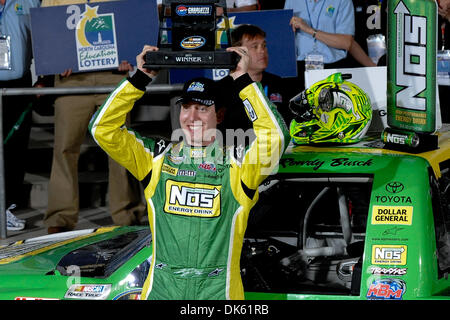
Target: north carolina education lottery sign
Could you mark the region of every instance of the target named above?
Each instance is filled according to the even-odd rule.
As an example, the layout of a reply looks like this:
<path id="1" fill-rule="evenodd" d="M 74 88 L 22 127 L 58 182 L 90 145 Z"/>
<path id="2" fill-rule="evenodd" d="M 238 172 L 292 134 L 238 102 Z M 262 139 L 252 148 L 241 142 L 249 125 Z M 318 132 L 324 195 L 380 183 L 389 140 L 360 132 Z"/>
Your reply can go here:
<path id="1" fill-rule="evenodd" d="M 70 68 L 74 72 L 81 72 L 116 69 L 124 59 L 134 65 L 136 54 L 146 44 L 157 45 L 158 19 L 155 1 L 133 0 L 126 1 L 95 2 L 62 6 L 35 8 L 31 10 L 31 18 L 33 53 L 35 61 L 36 75 L 58 74 Z"/>
<path id="2" fill-rule="evenodd" d="M 91 7 L 86 4 L 85 9 L 76 27 L 76 37 L 77 51 L 78 69 L 81 71 L 88 71 L 98 69 L 109 69 L 119 66 L 117 44 L 115 29 L 114 14 L 97 14 L 99 6 Z"/>

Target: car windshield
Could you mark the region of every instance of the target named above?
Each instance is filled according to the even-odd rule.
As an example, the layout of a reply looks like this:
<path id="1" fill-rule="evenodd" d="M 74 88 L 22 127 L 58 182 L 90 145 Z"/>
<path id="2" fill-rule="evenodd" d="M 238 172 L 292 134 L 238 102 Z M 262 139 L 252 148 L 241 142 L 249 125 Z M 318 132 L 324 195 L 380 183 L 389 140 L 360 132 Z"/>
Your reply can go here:
<path id="1" fill-rule="evenodd" d="M 57 265 L 57 270 L 64 275 L 72 275 L 75 266 L 76 270 L 80 272 L 79 276 L 84 277 L 106 278 L 110 275 L 145 246 L 149 244 L 151 240 L 151 236 L 148 228 L 143 229 L 121 234 L 112 238 L 87 245 L 77 249 L 64 256 Z"/>

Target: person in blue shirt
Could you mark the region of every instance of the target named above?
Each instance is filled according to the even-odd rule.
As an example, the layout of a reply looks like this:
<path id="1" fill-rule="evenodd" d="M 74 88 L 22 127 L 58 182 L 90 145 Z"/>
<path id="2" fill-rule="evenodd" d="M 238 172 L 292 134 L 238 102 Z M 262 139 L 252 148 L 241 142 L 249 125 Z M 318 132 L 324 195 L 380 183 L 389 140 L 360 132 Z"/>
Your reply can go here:
<path id="1" fill-rule="evenodd" d="M 286 0 L 284 8 L 293 10 L 293 16 L 290 21 L 290 25 L 295 33 L 297 65 L 298 73 L 298 85 L 301 90 L 304 86 L 304 81 L 305 61 L 311 60 L 315 66 L 321 68 L 339 68 L 346 67 L 345 63 L 345 59 L 352 45 L 357 46 L 353 40 L 353 36 L 355 32 L 355 25 L 354 8 L 352 0 Z"/>
<path id="2" fill-rule="evenodd" d="M 0 88 L 20 88 L 32 86 L 32 78 L 30 69 L 32 58 L 30 14 L 30 9 L 40 6 L 40 0 L 0 0 Z M 5 203 L 7 210 L 7 230 L 22 230 L 25 226 L 25 221 L 19 219 L 12 214 L 11 210 L 20 204 L 25 170 L 25 155 L 28 145 L 31 123 L 31 113 L 29 109 L 32 97 L 25 95 L 21 96 L 3 96 L 3 129 L 5 186 Z"/>

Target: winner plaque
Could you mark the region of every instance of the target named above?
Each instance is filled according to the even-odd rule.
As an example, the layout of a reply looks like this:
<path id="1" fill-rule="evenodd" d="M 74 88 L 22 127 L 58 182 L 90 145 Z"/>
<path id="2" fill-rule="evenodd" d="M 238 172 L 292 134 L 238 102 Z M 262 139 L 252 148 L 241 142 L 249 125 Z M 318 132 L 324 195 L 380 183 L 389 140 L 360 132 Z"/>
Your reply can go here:
<path id="1" fill-rule="evenodd" d="M 146 53 L 144 67 L 151 69 L 160 68 L 175 68 L 234 69 L 238 61 L 239 57 L 235 52 L 227 52 L 216 40 L 217 31 L 224 31 L 228 39 L 228 44 L 231 44 L 230 30 L 227 13 L 226 0 L 199 0 L 191 1 L 187 0 L 183 1 L 177 0 L 163 0 L 161 10 L 159 16 L 159 26 L 158 43 L 159 51 L 154 52 L 150 51 Z M 217 27 L 217 19 L 224 18 L 225 24 L 225 28 L 221 28 Z"/>

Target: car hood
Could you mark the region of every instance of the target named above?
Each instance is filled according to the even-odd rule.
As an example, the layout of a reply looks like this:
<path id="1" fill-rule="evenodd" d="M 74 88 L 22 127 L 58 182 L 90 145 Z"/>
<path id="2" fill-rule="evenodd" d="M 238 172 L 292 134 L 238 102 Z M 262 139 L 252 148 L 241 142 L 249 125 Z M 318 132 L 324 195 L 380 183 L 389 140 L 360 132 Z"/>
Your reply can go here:
<path id="1" fill-rule="evenodd" d="M 125 235 L 131 232 L 144 232 L 149 233 L 148 227 L 107 227 L 109 228 L 89 229 L 77 231 L 67 232 L 19 241 L 0 247 L 0 277 L 4 276 L 25 275 L 31 276 L 34 275 L 53 274 L 57 272 L 64 274 L 65 269 L 72 260 L 76 259 L 78 265 L 87 259 L 94 259 L 98 263 L 101 259 L 106 260 L 111 257 L 105 257 L 106 253 L 101 251 L 101 247 L 97 244 L 106 241 L 113 243 L 121 235 Z"/>

